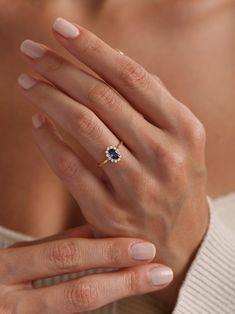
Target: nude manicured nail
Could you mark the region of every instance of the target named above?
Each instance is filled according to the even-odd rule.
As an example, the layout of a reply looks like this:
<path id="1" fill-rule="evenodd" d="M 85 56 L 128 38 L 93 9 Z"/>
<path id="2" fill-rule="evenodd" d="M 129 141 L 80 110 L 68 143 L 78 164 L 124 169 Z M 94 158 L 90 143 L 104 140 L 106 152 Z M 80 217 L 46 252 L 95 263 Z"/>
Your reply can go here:
<path id="1" fill-rule="evenodd" d="M 36 59 L 42 57 L 42 56 L 46 51 L 47 49 L 40 44 L 35 42 L 31 40 L 26 40 L 21 44 L 20 49 L 24 54 L 33 59 Z"/>
<path id="2" fill-rule="evenodd" d="M 36 114 L 32 116 L 32 123 L 34 127 L 34 128 L 38 129 L 39 128 L 43 125 L 45 121 L 44 117 L 41 116 L 43 115 L 37 114 Z"/>
<path id="3" fill-rule="evenodd" d="M 150 272 L 151 281 L 154 286 L 158 286 L 168 284 L 173 280 L 173 271 L 169 268 L 165 266 L 161 265 L 157 267 L 152 269 Z"/>
<path id="4" fill-rule="evenodd" d="M 64 19 L 59 17 L 59 18 L 56 19 L 53 25 L 53 29 L 58 33 L 64 37 L 67 38 L 75 38 L 80 35 L 80 31 L 75 25 Z"/>
<path id="5" fill-rule="evenodd" d="M 26 74 L 21 74 L 18 78 L 18 83 L 23 89 L 28 90 L 32 87 L 37 83 L 37 81 L 28 75 Z"/>
<path id="6" fill-rule="evenodd" d="M 131 245 L 129 249 L 129 254 L 133 259 L 138 260 L 147 260 L 152 259 L 154 258 L 156 254 L 156 250 L 155 246 L 151 243 L 146 242 L 142 242 L 140 243 L 136 243 Z"/>

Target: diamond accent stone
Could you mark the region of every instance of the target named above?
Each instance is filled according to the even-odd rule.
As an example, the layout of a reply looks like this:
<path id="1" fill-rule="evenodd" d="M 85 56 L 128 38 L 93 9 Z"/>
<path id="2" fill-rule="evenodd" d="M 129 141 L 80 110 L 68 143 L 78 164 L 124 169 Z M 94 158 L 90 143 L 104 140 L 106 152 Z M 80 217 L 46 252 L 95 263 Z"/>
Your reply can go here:
<path id="1" fill-rule="evenodd" d="M 121 158 L 121 154 L 118 148 L 114 146 L 109 146 L 106 151 L 106 155 L 108 159 L 112 162 L 118 162 Z"/>

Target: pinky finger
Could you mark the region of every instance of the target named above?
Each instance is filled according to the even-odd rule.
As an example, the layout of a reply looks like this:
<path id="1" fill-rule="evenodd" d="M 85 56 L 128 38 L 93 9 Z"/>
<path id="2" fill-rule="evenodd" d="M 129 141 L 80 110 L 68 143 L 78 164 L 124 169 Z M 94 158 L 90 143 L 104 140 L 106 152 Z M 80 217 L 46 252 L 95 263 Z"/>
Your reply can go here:
<path id="1" fill-rule="evenodd" d="M 33 115 L 32 122 L 34 126 L 32 131 L 37 144 L 40 150 L 54 172 L 61 179 L 75 199 L 80 207 L 86 220 L 96 229 L 100 230 L 101 225 L 98 225 L 99 221 L 104 222 L 103 207 L 112 209 L 113 200 L 110 193 L 101 181 L 88 169 L 84 165 L 72 149 L 65 142 L 53 122 L 44 115 L 40 114 Z"/>
<path id="2" fill-rule="evenodd" d="M 151 263 L 151 264 L 138 266 L 121 270 L 114 272 L 94 274 L 62 283 L 54 286 L 28 291 L 24 301 L 25 309 L 29 308 L 27 302 L 31 302 L 31 310 L 32 308 L 32 300 L 40 300 L 40 303 L 34 303 L 33 309 L 39 314 L 48 314 L 53 313 L 62 314 L 81 313 L 97 309 L 105 305 L 124 298 L 137 295 L 145 294 L 164 289 L 173 280 L 173 274 L 171 269 L 163 265 Z M 28 312 L 22 311 L 22 313 L 28 314 Z M 38 309 L 43 309 L 43 312 L 42 312 Z"/>

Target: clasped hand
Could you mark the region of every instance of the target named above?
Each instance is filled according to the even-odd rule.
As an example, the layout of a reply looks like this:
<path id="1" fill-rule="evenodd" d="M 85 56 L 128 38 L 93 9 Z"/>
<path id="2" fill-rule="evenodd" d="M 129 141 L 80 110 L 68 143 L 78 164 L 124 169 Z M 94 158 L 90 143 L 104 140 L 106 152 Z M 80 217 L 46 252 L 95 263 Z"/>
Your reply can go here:
<path id="1" fill-rule="evenodd" d="M 151 74 L 134 60 L 112 48 L 86 29 L 59 18 L 54 25 L 54 35 L 57 41 L 81 62 L 93 71 L 94 75 L 84 71 L 44 45 L 27 40 L 21 46 L 23 57 L 29 66 L 46 80 L 31 77 L 25 74 L 19 76 L 19 83 L 22 88 L 22 92 L 43 114 L 35 116 L 33 120 L 34 124 L 33 135 L 41 151 L 53 170 L 63 181 L 77 202 L 94 235 L 98 237 L 137 237 L 154 243 L 157 248 L 157 254 L 153 262 L 159 261 L 171 267 L 175 275 L 175 298 L 181 282 L 206 232 L 208 221 L 208 208 L 206 199 L 205 132 L 203 125 L 188 108 L 173 97 L 157 76 Z M 117 163 L 109 162 L 99 169 L 87 167 L 86 160 L 93 160 L 94 166 L 105 158 L 105 148 L 110 145 L 116 146 L 121 139 L 124 143 L 120 148 L 123 158 Z M 58 130 L 56 123 L 70 134 L 86 151 L 86 159 L 82 158 L 63 138 Z"/>

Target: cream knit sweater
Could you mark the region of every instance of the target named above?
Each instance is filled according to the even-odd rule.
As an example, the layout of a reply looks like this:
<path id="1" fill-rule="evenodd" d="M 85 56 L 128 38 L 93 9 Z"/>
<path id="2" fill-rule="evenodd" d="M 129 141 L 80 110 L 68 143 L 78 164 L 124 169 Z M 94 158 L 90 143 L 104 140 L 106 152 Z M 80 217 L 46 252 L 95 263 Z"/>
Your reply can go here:
<path id="1" fill-rule="evenodd" d="M 176 306 L 173 312 L 175 314 L 235 314 L 235 193 L 232 193 L 216 199 L 208 198 L 210 206 L 210 224 L 203 242 L 181 288 Z M 145 295 L 124 299 L 108 305 L 100 309 L 88 313 L 101 314 L 158 314 L 167 312 L 158 303 L 156 299 L 149 295 Z M 9 230 L 0 226 L 0 248 L 6 247 L 18 241 L 32 240 L 31 237 Z M 61 281 L 70 279 L 86 273 L 90 273 L 95 271 L 91 270 L 87 272 L 83 272 L 36 281 L 34 284 L 35 288 L 55 284 Z"/>

